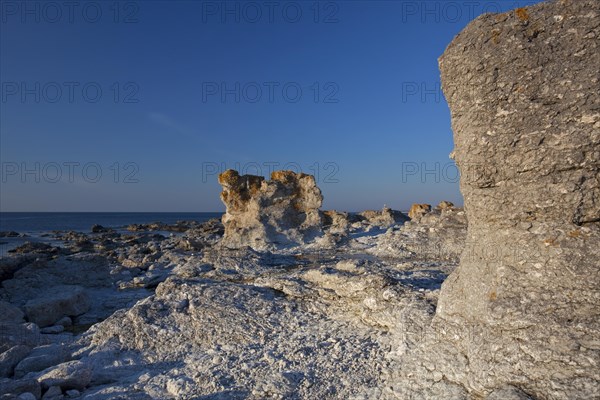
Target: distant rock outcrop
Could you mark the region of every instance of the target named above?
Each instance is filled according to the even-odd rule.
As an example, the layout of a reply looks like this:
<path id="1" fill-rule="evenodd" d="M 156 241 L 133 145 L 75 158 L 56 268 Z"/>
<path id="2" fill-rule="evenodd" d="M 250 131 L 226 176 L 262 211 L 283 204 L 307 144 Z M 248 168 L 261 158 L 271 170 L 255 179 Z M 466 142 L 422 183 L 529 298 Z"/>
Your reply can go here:
<path id="1" fill-rule="evenodd" d="M 360 213 L 359 216 L 365 219 L 370 224 L 382 227 L 388 227 L 394 225 L 403 223 L 409 220 L 409 219 L 405 214 L 397 210 L 393 210 L 385 205 L 381 211 L 368 210 Z"/>
<path id="2" fill-rule="evenodd" d="M 395 257 L 408 257 L 412 259 L 426 259 L 434 262 L 447 261 L 457 264 L 461 253 L 464 248 L 466 239 L 467 223 L 465 211 L 459 208 L 438 206 L 437 208 L 419 217 L 407 222 L 398 229 L 392 229 L 380 238 L 371 252 L 380 256 Z"/>
<path id="3" fill-rule="evenodd" d="M 431 211 L 431 205 L 427 204 L 413 204 L 410 209 L 408 215 L 409 216 L 411 220 L 417 220 L 421 218 L 421 217 Z"/>
<path id="4" fill-rule="evenodd" d="M 228 247 L 235 248 L 249 246 L 255 249 L 261 249 L 306 243 L 322 233 L 322 223 L 319 209 L 324 199 L 312 175 L 287 171 L 274 171 L 269 181 L 259 176 L 245 175 L 241 176 L 234 170 L 228 170 L 219 175 L 219 182 L 223 188 L 220 199 L 226 204 L 226 212 L 222 219 L 225 230 L 222 244 Z"/>
<path id="5" fill-rule="evenodd" d="M 600 3 L 596 0 L 556 0 L 498 15 L 487 14 L 478 18 L 453 40 L 440 61 L 444 92 L 451 110 L 455 144 L 455 159 L 461 171 L 461 186 L 468 218 L 468 237 L 460 265 L 443 284 L 431 335 L 422 347 L 424 353 L 416 357 L 422 368 L 406 366 L 415 377 L 430 374 L 432 380 L 458 383 L 476 397 L 505 398 L 498 394 L 507 384 L 520 390 L 519 398 L 554 399 L 591 399 L 600 396 L 600 211 Z"/>
<path id="6" fill-rule="evenodd" d="M 436 208 L 439 210 L 444 210 L 451 209 L 455 207 L 453 203 L 448 201 L 441 201 Z"/>

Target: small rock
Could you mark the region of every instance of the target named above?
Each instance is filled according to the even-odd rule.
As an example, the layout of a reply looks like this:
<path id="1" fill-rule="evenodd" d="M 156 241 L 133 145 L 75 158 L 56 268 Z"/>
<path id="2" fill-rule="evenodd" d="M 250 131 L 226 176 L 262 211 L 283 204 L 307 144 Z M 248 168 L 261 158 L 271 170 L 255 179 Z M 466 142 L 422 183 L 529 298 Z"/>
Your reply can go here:
<path id="1" fill-rule="evenodd" d="M 11 238 L 18 237 L 21 235 L 17 232 L 13 231 L 0 231 L 0 237 L 7 238 Z"/>
<path id="2" fill-rule="evenodd" d="M 151 288 L 151 289 L 155 288 L 167 278 L 167 274 L 153 274 L 149 276 L 147 276 L 147 280 L 144 283 L 144 287 L 147 288 Z"/>
<path id="3" fill-rule="evenodd" d="M 33 393 L 29 392 L 25 392 L 18 396 L 17 399 L 22 400 L 36 400 L 36 396 Z"/>
<path id="4" fill-rule="evenodd" d="M 443 210 L 450 209 L 454 207 L 454 205 L 452 202 L 446 201 L 441 201 L 436 208 L 440 210 Z"/>
<path id="5" fill-rule="evenodd" d="M 53 344 L 55 345 L 41 346 L 36 348 L 25 358 L 16 365 L 14 372 L 16 378 L 20 378 L 31 372 L 37 372 L 61 363 L 67 360 L 69 356 L 68 354 L 61 345 Z"/>
<path id="6" fill-rule="evenodd" d="M 92 369 L 89 365 L 79 361 L 71 361 L 59 365 L 55 368 L 46 372 L 39 376 L 38 380 L 43 387 L 59 386 L 64 390 L 75 389 L 82 390 L 91 382 L 92 374 Z"/>
<path id="7" fill-rule="evenodd" d="M 59 254 L 59 248 L 50 245 L 46 243 L 40 242 L 27 242 L 15 248 L 7 251 L 10 253 L 23 254 L 29 253 L 50 254 Z"/>
<path id="8" fill-rule="evenodd" d="M 67 327 L 71 327 L 73 324 L 72 319 L 69 317 L 67 316 L 62 318 L 56 322 L 56 325 L 60 325 L 66 328 Z"/>
<path id="9" fill-rule="evenodd" d="M 58 324 L 53 326 L 42 328 L 40 331 L 41 333 L 46 334 L 56 334 L 60 333 L 64 331 L 64 326 L 62 325 L 58 325 Z"/>
<path id="10" fill-rule="evenodd" d="M 29 346 L 21 345 L 17 345 L 6 351 L 0 355 L 0 378 L 4 378 L 11 377 L 14 372 L 15 366 L 31 352 L 31 348 Z"/>
<path id="11" fill-rule="evenodd" d="M 41 338 L 39 328 L 36 324 L 32 323 L 17 324 L 11 323 L 0 323 L 0 351 L 4 352 L 4 351 L 8 350 L 16 345 L 24 345 L 34 347 L 40 343 Z"/>
<path id="12" fill-rule="evenodd" d="M 18 308 L 9 303 L 4 301 L 0 301 L 0 322 L 23 323 L 24 313 Z"/>
<path id="13" fill-rule="evenodd" d="M 58 386 L 51 386 L 42 397 L 42 400 L 48 400 L 52 399 L 61 398 L 62 396 L 62 391 L 60 387 Z"/>
<path id="14" fill-rule="evenodd" d="M 39 383 L 34 379 L 27 379 L 15 380 L 6 378 L 4 379 L 0 379 L 0 397 L 7 395 L 19 396 L 21 394 L 25 393 L 29 393 L 33 394 L 35 398 L 41 398 L 41 388 Z"/>
<path id="15" fill-rule="evenodd" d="M 384 227 L 389 227 L 401 223 L 408 221 L 408 219 L 406 215 L 399 211 L 393 210 L 385 205 L 382 211 L 367 210 L 359 214 L 359 216 L 365 219 L 370 224 L 375 226 Z"/>
<path id="16" fill-rule="evenodd" d="M 70 389 L 72 390 L 68 390 L 65 392 L 68 397 L 70 398 L 74 398 L 80 396 L 80 392 L 79 391 L 75 389 Z"/>
<path id="17" fill-rule="evenodd" d="M 90 307 L 90 302 L 89 298 L 82 287 L 73 285 L 60 285 L 52 288 L 41 294 L 36 298 L 28 301 L 25 306 L 26 315 L 29 321 L 34 322 L 43 327 L 52 325 L 65 316 L 75 316 L 80 315 L 88 311 Z"/>
<path id="18" fill-rule="evenodd" d="M 0 282 L 7 280 L 12 278 L 15 272 L 16 272 L 31 262 L 35 260 L 35 256 L 31 255 L 23 255 L 15 257 L 0 257 Z M 2 319 L 0 316 L 0 322 Z"/>
<path id="19" fill-rule="evenodd" d="M 109 231 L 110 230 L 106 228 L 101 225 L 97 224 L 96 224 L 92 226 L 91 231 L 93 233 L 104 233 Z"/>
<path id="20" fill-rule="evenodd" d="M 431 210 L 431 205 L 427 204 L 413 204 L 410 209 L 408 214 L 412 221 L 413 220 L 418 220 L 424 215 L 430 212 Z"/>

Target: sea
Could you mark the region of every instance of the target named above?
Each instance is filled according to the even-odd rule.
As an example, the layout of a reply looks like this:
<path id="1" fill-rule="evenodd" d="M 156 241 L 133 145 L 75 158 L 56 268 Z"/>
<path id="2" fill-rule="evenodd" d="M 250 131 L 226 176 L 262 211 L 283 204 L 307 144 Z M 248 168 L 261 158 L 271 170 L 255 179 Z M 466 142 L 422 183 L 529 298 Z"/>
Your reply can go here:
<path id="1" fill-rule="evenodd" d="M 97 224 L 120 231 L 124 231 L 126 226 L 133 224 L 144 224 L 156 222 L 171 224 L 184 220 L 189 221 L 205 222 L 213 218 L 220 218 L 223 213 L 217 212 L 100 212 L 0 212 L 0 232 L 14 231 L 27 237 L 0 237 L 0 256 L 5 255 L 7 251 L 22 244 L 27 241 L 53 243 L 54 239 L 49 234 L 55 231 L 74 231 L 86 233 L 90 233 L 93 225 Z"/>

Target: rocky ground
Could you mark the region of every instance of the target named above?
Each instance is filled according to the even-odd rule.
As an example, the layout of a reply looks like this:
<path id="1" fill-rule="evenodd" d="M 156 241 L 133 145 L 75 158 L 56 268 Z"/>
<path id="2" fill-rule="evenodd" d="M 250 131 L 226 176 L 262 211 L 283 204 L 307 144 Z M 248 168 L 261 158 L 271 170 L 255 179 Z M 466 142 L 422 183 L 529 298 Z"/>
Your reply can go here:
<path id="1" fill-rule="evenodd" d="M 2 398 L 77 398 L 102 399 L 125 398 L 283 398 L 394 398 L 394 383 L 390 380 L 402 354 L 417 343 L 434 312 L 441 283 L 458 263 L 458 246 L 466 234 L 466 216 L 462 210 L 446 206 L 409 223 L 405 215 L 387 209 L 355 215 L 331 212 L 323 213 L 324 231 L 318 242 L 258 251 L 249 247 L 229 248 L 222 245 L 223 227 L 218 219 L 177 229 L 182 234 L 168 237 L 150 231 L 164 226 L 136 226 L 129 235 L 95 226 L 90 234 L 67 232 L 55 234 L 65 245 L 57 248 L 46 244 L 25 244 L 1 260 L 2 284 L 0 291 L 0 373 Z"/>
<path id="2" fill-rule="evenodd" d="M 453 155 L 460 169 L 465 211 L 443 202 L 433 209 L 427 204 L 415 204 L 407 215 L 387 208 L 355 214 L 320 210 L 323 197 L 312 176 L 285 171 L 275 171 L 269 179 L 226 171 L 219 178 L 226 211 L 222 219 L 201 223 L 134 225 L 127 235 L 95 225 L 90 234 L 63 232 L 55 234 L 64 246 L 29 242 L 0 260 L 0 398 L 173 399 L 269 399 L 600 400 L 600 188 L 600 50 L 600 3 L 596 0 L 555 0 L 498 15 L 486 14 L 474 20 L 451 44 L 440 61 L 444 91 L 450 107 L 456 148 Z M 158 231 L 177 232 L 167 237 Z"/>

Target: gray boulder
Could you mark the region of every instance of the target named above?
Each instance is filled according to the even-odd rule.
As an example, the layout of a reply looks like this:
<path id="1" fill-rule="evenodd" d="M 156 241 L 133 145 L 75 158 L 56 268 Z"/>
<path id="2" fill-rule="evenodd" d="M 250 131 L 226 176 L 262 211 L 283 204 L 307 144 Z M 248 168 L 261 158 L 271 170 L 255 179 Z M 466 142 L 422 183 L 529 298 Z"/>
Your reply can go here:
<path id="1" fill-rule="evenodd" d="M 71 361 L 59 365 L 42 373 L 38 378 L 39 381 L 43 388 L 48 388 L 54 386 L 58 386 L 63 390 L 68 390 L 73 389 L 82 390 L 90 384 L 92 376 L 92 367 L 80 361 Z"/>
<path id="2" fill-rule="evenodd" d="M 34 395 L 38 400 L 41 396 L 41 387 L 37 380 L 33 379 L 27 379 L 15 380 L 6 378 L 4 379 L 0 379 L 0 397 L 4 399 L 6 395 L 9 398 L 14 398 L 24 393 L 30 393 Z"/>
<path id="3" fill-rule="evenodd" d="M 64 399 L 64 397 L 61 388 L 58 386 L 52 386 L 48 388 L 48 389 L 44 394 L 42 398 L 42 400 L 49 400 Z"/>
<path id="4" fill-rule="evenodd" d="M 18 256 L 4 257 L 0 258 L 0 282 L 11 278 L 18 270 L 31 263 L 35 260 L 35 256 L 29 255 Z"/>
<path id="5" fill-rule="evenodd" d="M 61 285 L 52 288 L 42 293 L 36 298 L 28 301 L 25 305 L 25 310 L 28 320 L 37 324 L 41 327 L 49 326 L 66 316 L 77 316 L 82 314 L 90 309 L 90 301 L 88 296 L 82 287 L 73 285 Z"/>
<path id="6" fill-rule="evenodd" d="M 31 348 L 29 346 L 21 345 L 17 345 L 6 351 L 0 355 L 0 378 L 10 377 L 13 375 L 15 366 L 31 352 Z"/>
<path id="7" fill-rule="evenodd" d="M 14 369 L 15 378 L 21 378 L 31 372 L 37 372 L 62 363 L 69 359 L 69 355 L 63 346 L 56 344 L 50 345 L 37 347 L 27 355 L 27 357 L 21 360 Z"/>
<path id="8" fill-rule="evenodd" d="M 4 301 L 0 301 L 0 323 L 20 323 L 24 322 L 23 317 L 24 319 L 24 313 L 18 308 L 9 303 Z"/>
<path id="9" fill-rule="evenodd" d="M 19 400 L 36 400 L 36 395 L 30 392 L 26 392 L 21 394 L 16 398 Z"/>
<path id="10" fill-rule="evenodd" d="M 25 345 L 31 347 L 39 345 L 41 338 L 39 327 L 33 323 L 25 323 L 21 324 L 9 323 L 0 323 L 0 351 L 3 352 L 8 350 L 17 345 Z"/>

